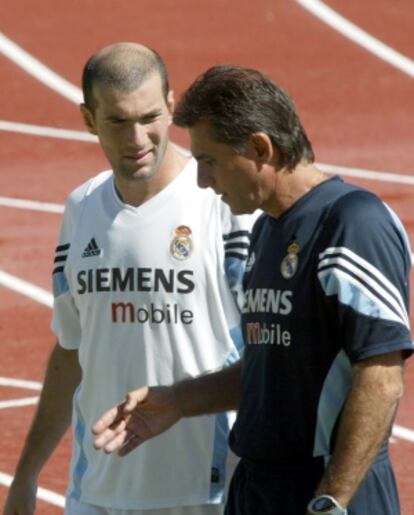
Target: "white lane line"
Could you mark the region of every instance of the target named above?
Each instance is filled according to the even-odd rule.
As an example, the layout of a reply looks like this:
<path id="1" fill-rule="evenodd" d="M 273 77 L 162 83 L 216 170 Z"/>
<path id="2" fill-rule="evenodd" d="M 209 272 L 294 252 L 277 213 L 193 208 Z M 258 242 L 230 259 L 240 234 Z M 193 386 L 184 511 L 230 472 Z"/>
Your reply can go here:
<path id="1" fill-rule="evenodd" d="M 395 424 L 393 427 L 392 433 L 395 437 L 406 440 L 412 442 L 414 442 L 414 431 L 410 429 L 403 427 L 399 425 Z"/>
<path id="2" fill-rule="evenodd" d="M 83 102 L 83 96 L 80 89 L 54 72 L 15 43 L 0 32 L 0 51 L 4 56 L 12 61 L 45 85 L 74 103 L 79 104 Z"/>
<path id="3" fill-rule="evenodd" d="M 348 167 L 345 167 L 322 163 L 315 163 L 323 171 L 332 174 L 336 174 L 377 181 L 382 182 L 389 182 L 399 184 L 414 185 L 414 176 L 398 174 L 390 172 L 385 172 Z"/>
<path id="4" fill-rule="evenodd" d="M 328 25 L 343 35 L 364 48 L 384 61 L 410 76 L 414 78 L 414 61 L 405 55 L 401 54 L 378 39 L 372 36 L 342 16 L 319 0 L 296 0 L 296 2 L 319 18 Z"/>
<path id="5" fill-rule="evenodd" d="M 50 490 L 40 487 L 39 487 L 36 494 L 38 499 L 45 501 L 53 505 L 64 508 L 65 506 L 65 497 Z M 0 484 L 1 484 L 9 488 L 13 480 L 13 476 L 2 472 L 0 472 Z"/>
<path id="6" fill-rule="evenodd" d="M 14 387 L 26 389 L 30 389 L 40 391 L 42 388 L 42 384 L 38 382 L 4 377 L 0 377 L 0 386 L 7 387 Z M 39 399 L 39 395 L 34 397 L 18 398 L 5 401 L 0 401 L 0 409 L 4 409 L 9 408 L 25 406 L 37 404 Z"/>
<path id="7" fill-rule="evenodd" d="M 42 388 L 42 383 L 35 381 L 30 381 L 18 379 L 2 377 L 0 377 L 0 386 L 12 387 L 26 389 L 30 389 L 40 391 Z"/>
<path id="8" fill-rule="evenodd" d="M 39 398 L 37 395 L 36 397 L 32 397 L 22 398 L 4 401 L 0 401 L 0 409 L 4 409 L 18 407 L 33 405 L 37 405 Z"/>
<path id="9" fill-rule="evenodd" d="M 295 1 L 337 31 L 354 42 L 401 71 L 414 78 L 414 61 L 406 56 L 396 51 L 354 24 L 339 14 L 320 0 L 297 0 Z"/>
<path id="10" fill-rule="evenodd" d="M 48 203 L 44 202 L 12 198 L 8 197 L 4 197 L 0 196 L 0 206 L 16 208 L 20 209 L 40 211 L 44 212 L 59 213 L 63 213 L 64 210 L 64 206 L 60 204 Z"/>
<path id="11" fill-rule="evenodd" d="M 3 131 L 40 136 L 76 141 L 80 141 L 97 143 L 99 138 L 87 132 L 49 127 L 27 124 L 11 122 L 3 120 L 0 120 L 0 130 Z"/>
<path id="12" fill-rule="evenodd" d="M 47 291 L 26 281 L 0 270 L 0 285 L 6 287 L 30 298 L 35 301 L 47 306 L 48 307 L 53 308 L 53 295 Z"/>

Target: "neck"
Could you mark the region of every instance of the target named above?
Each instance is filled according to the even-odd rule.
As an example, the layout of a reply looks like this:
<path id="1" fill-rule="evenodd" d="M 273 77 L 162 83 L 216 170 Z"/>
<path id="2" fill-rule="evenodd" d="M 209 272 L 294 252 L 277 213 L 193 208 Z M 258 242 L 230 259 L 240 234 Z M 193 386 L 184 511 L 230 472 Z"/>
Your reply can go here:
<path id="1" fill-rule="evenodd" d="M 302 197 L 318 185 L 328 179 L 326 175 L 316 168 L 315 164 L 301 163 L 293 170 L 287 170 L 283 169 L 276 172 L 274 176 L 273 193 L 265 203 L 263 210 L 275 218 L 280 217 L 283 213 L 289 209 Z"/>
<path id="2" fill-rule="evenodd" d="M 150 199 L 160 192 L 178 176 L 188 162 L 189 158 L 181 153 L 175 146 L 169 143 L 166 150 L 164 157 L 159 169 L 152 176 L 147 179 L 129 180 L 119 176 L 115 176 L 115 188 L 122 201 L 126 204 L 137 207 Z"/>

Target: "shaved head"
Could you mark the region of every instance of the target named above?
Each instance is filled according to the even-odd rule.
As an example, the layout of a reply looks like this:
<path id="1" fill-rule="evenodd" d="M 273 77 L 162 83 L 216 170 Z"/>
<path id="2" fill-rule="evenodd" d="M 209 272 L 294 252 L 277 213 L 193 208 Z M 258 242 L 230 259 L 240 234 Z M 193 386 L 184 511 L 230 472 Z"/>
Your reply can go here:
<path id="1" fill-rule="evenodd" d="M 98 83 L 102 87 L 114 88 L 124 92 L 135 91 L 152 73 L 158 73 L 162 80 L 162 91 L 166 101 L 169 89 L 168 76 L 165 64 L 157 52 L 149 48 L 137 43 L 121 42 L 103 48 L 91 56 L 85 65 L 82 77 L 82 85 L 85 105 L 92 111 L 95 109 L 95 100 L 93 94 L 94 85 Z"/>

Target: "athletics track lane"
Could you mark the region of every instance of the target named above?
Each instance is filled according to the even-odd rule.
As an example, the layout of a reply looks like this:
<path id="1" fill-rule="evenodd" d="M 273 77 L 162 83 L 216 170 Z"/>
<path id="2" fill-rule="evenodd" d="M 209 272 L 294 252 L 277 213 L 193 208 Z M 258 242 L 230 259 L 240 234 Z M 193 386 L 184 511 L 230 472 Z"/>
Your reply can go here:
<path id="1" fill-rule="evenodd" d="M 54 70 L 78 86 L 81 66 L 88 55 L 101 45 L 117 40 L 138 40 L 157 48 L 168 62 L 173 85 L 178 95 L 200 71 L 217 62 L 235 62 L 261 68 L 282 84 L 294 96 L 320 161 L 375 170 L 387 170 L 414 175 L 414 158 L 411 150 L 414 125 L 411 79 L 357 47 L 303 10 L 292 0 L 278 2 L 259 0 L 252 6 L 251 2 L 213 0 L 205 3 L 182 0 L 178 11 L 175 0 L 142 0 L 138 14 L 135 0 L 122 2 L 122 9 L 114 9 L 112 3 L 92 0 L 62 4 L 58 8 L 48 0 L 35 5 L 28 0 L 14 0 L 12 8 L 0 7 L 1 30 Z M 0 132 L 0 147 L 2 151 L 2 172 L 0 176 L 0 195 L 61 203 L 71 187 L 106 166 L 97 145 Z M 54 341 L 48 330 L 50 310 L 0 287 L 0 375 L 41 381 L 45 362 Z M 59 215 L 32 212 L 0 207 L 0 268 L 47 289 Z M 9 102 L 4 102 L 0 118 L 11 121 L 80 130 L 82 126 L 77 107 L 37 82 L 4 58 L 0 56 L 0 80 L 7 90 Z M 407 55 L 414 48 L 412 31 L 401 31 L 414 14 L 411 2 L 403 0 L 398 3 L 400 11 L 388 3 L 365 0 L 362 7 L 348 6 L 340 12 Z M 11 474 L 33 411 L 30 407 L 0 410 L 0 433 L 2 440 L 0 455 L 0 471 Z M 413 187 L 354 179 L 379 194 L 402 216 L 414 242 Z M 405 514 L 414 512 L 412 443 L 398 439 L 392 447 Z M 41 485 L 60 493 L 64 492 L 69 446 L 67 438 L 41 477 Z M 414 429 L 413 413 L 414 371 L 411 363 L 407 375 L 407 393 L 401 405 L 397 422 Z M 29 391 L 0 388 L 0 399 L 32 395 Z M 38 513 L 62 513 L 61 509 L 40 502 Z M 175 129 L 172 134 L 177 142 L 184 144 L 189 141 L 184 132 Z M 7 488 L 0 485 L 0 508 Z M 340 8 L 340 1 L 330 1 L 330 5 Z"/>

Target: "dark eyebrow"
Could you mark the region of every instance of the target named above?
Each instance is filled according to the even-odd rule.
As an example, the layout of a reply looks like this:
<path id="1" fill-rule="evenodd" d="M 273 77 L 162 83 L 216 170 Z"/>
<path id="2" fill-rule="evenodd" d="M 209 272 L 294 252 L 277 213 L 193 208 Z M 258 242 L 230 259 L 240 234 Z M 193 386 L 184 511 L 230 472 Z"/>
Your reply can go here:
<path id="1" fill-rule="evenodd" d="M 162 111 L 160 108 L 156 108 L 152 110 L 145 113 L 141 116 L 142 118 L 158 116 L 159 115 L 163 112 Z"/>
<path id="2" fill-rule="evenodd" d="M 126 118 L 122 116 L 119 116 L 115 114 L 107 114 L 109 115 L 105 116 L 105 119 L 109 120 L 122 121 L 126 120 Z"/>
<path id="3" fill-rule="evenodd" d="M 139 120 L 144 120 L 154 118 L 158 116 L 162 113 L 162 110 L 158 108 L 155 108 L 145 113 L 140 116 L 139 115 Z M 105 118 L 108 120 L 112 121 L 125 122 L 132 121 L 133 119 L 127 116 L 109 113 Z"/>

